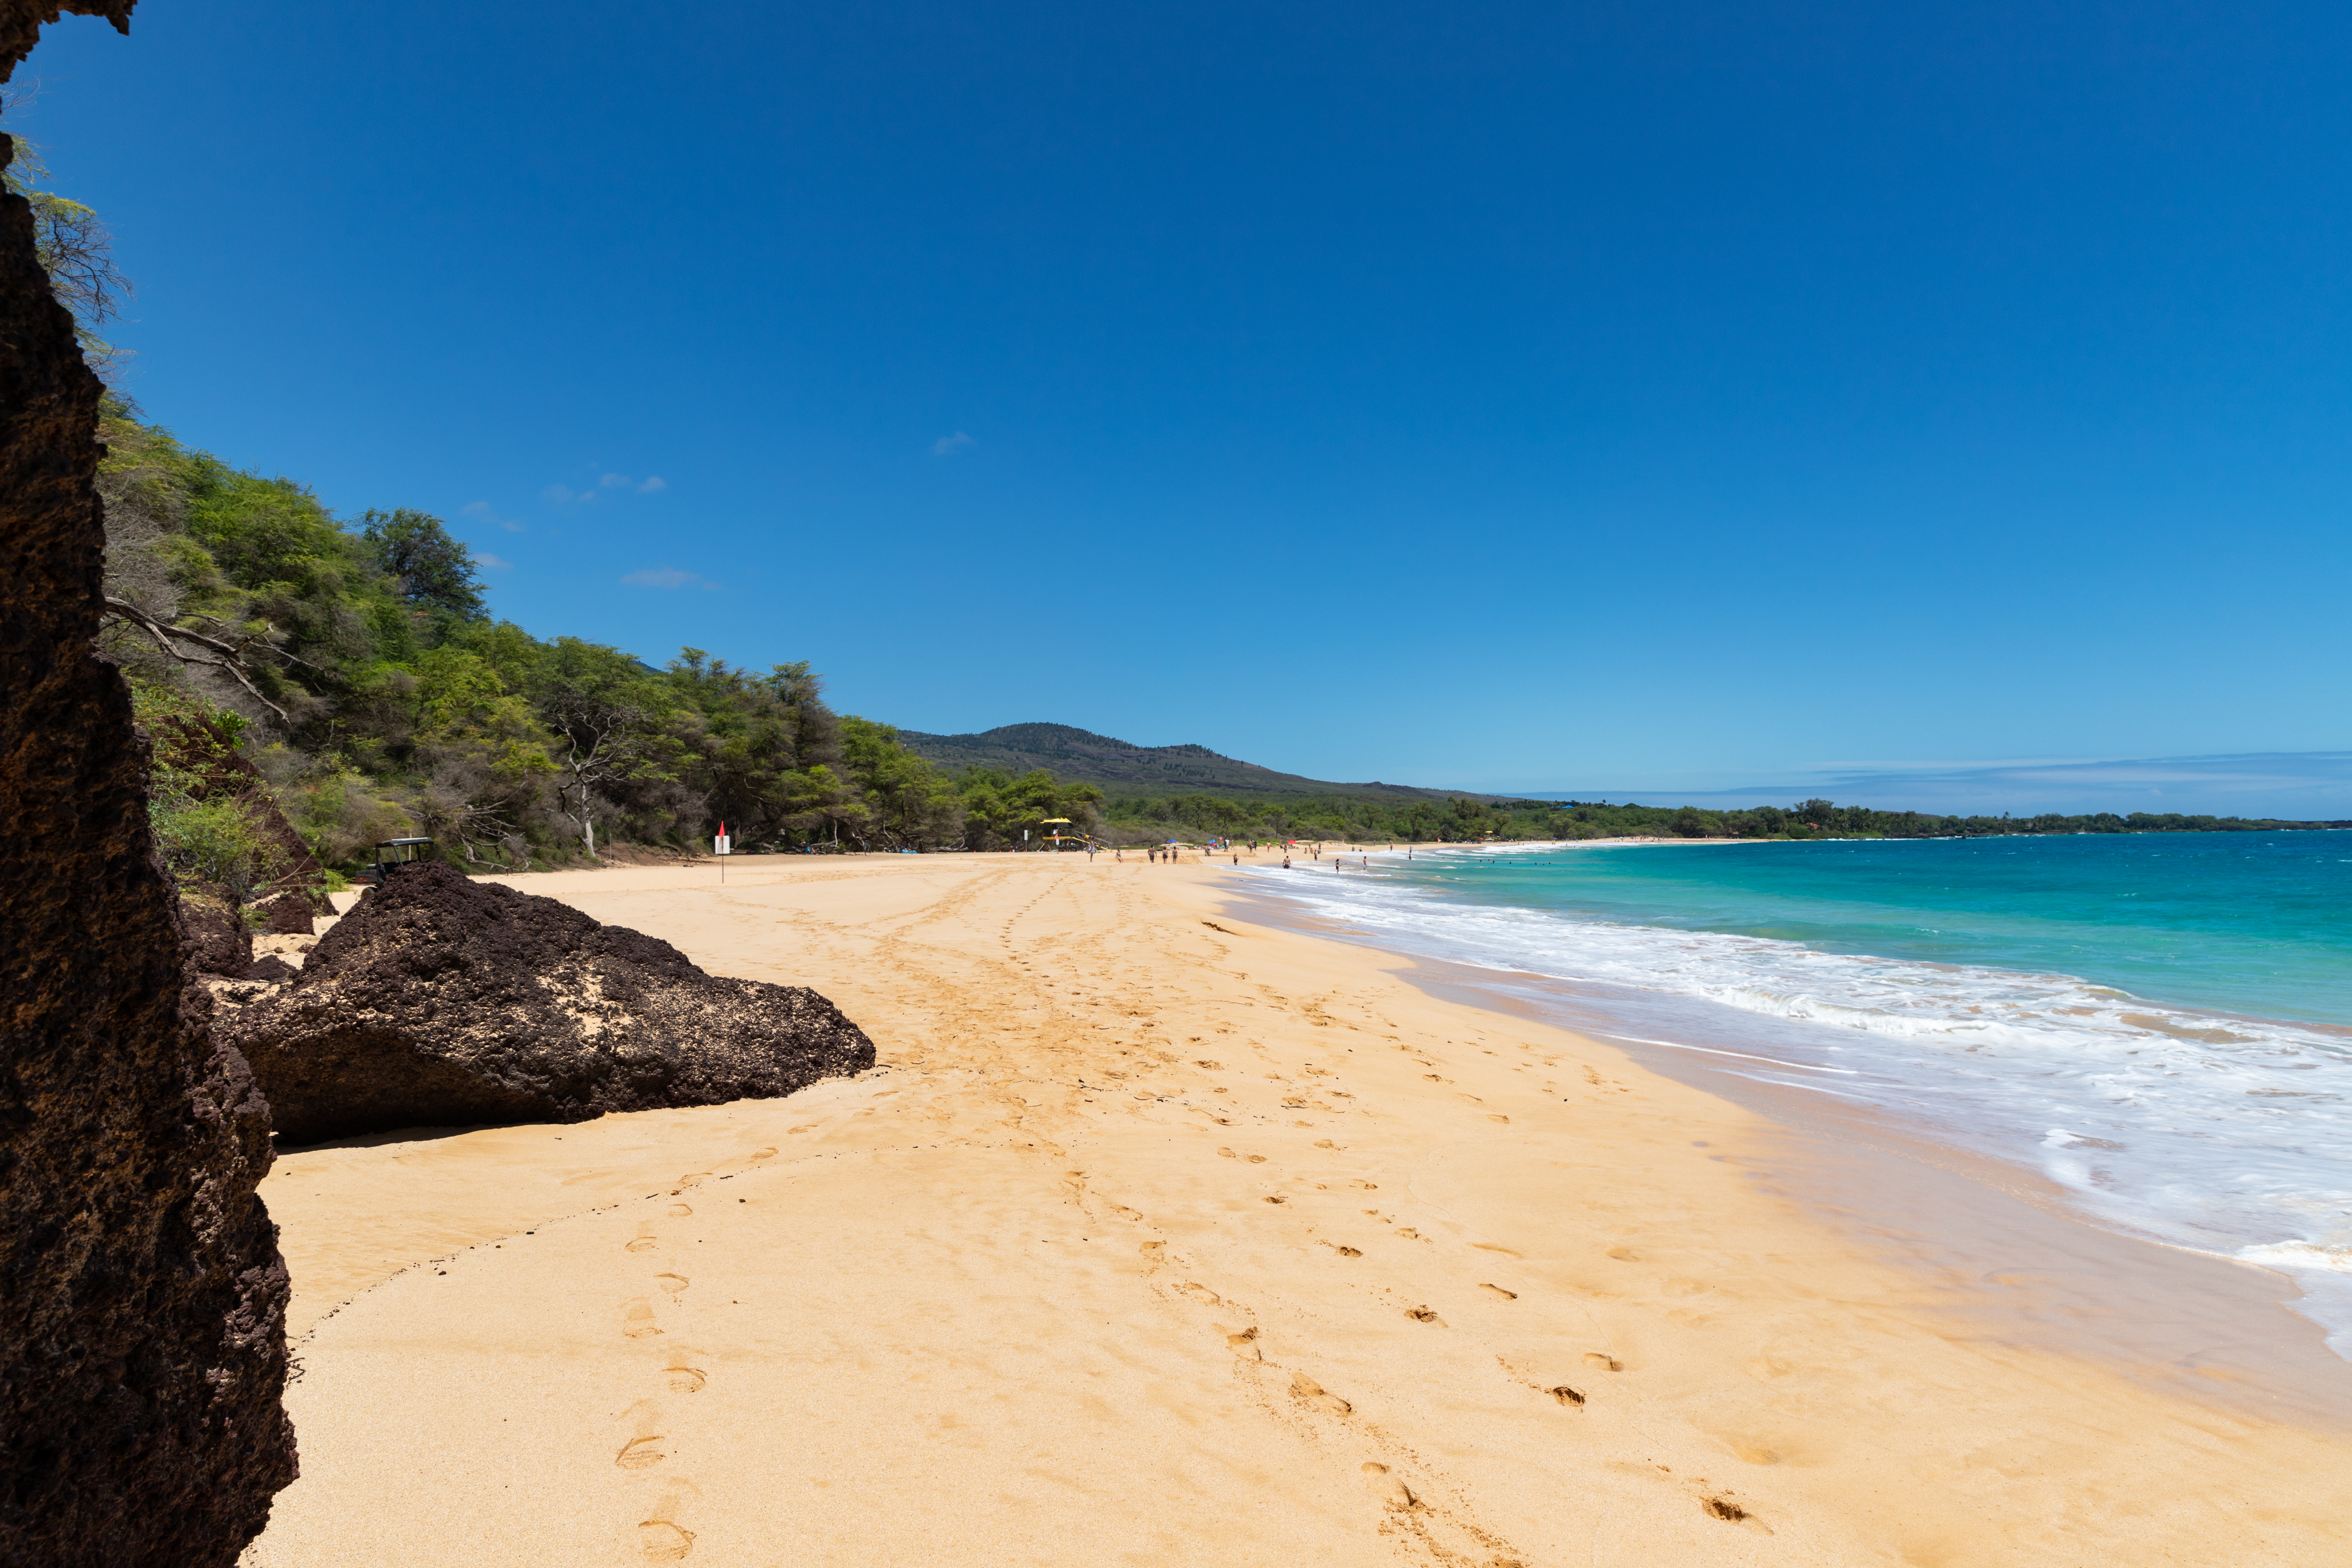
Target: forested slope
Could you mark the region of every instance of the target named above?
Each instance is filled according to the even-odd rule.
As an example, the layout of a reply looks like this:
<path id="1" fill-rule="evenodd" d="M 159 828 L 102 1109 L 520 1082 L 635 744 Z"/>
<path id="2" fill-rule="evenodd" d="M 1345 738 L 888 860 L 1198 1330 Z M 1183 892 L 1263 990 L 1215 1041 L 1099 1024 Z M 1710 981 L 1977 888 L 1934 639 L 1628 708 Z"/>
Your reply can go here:
<path id="1" fill-rule="evenodd" d="M 1117 796 L 1106 807 L 1112 828 L 1150 837 L 1257 837 L 1339 839 L 1359 842 L 1463 842 L 1645 837 L 1706 838 L 1943 837 L 2062 834 L 2352 828 L 2352 822 L 2315 822 L 2163 814 L 2011 816 L 1962 816 L 1840 805 L 1824 799 L 1727 812 L 1691 807 L 1461 796 L 1411 802 L 1328 795 L 1234 798 L 1202 793 Z"/>
<path id="2" fill-rule="evenodd" d="M 1160 793 L 1215 791 L 1233 797 L 1340 795 L 1371 799 L 1447 801 L 1453 793 L 1380 783 L 1347 784 L 1317 780 L 1230 758 L 1197 743 L 1147 747 L 1061 724 L 1031 721 L 974 733 L 944 735 L 906 731 L 899 737 L 906 745 L 936 763 L 957 767 L 977 765 L 1020 773 L 1041 768 L 1063 777 L 1097 784 L 1113 799 Z"/>
<path id="3" fill-rule="evenodd" d="M 436 518 L 405 509 L 338 520 L 299 482 L 239 469 L 140 421 L 118 400 L 109 405 L 102 433 L 111 450 L 99 479 L 109 519 L 107 653 L 122 664 L 150 712 L 195 710 L 237 735 L 306 842 L 327 865 L 351 868 L 383 837 L 430 835 L 453 859 L 487 869 L 574 860 L 614 841 L 686 847 L 726 821 L 740 848 L 999 847 L 1055 816 L 1092 826 L 1100 793 L 1088 786 L 982 767 L 946 773 L 901 744 L 891 726 L 834 712 L 806 662 L 742 669 L 688 647 L 656 669 L 623 649 L 563 636 L 545 640 L 488 615 L 471 556 Z M 236 854 L 217 832 L 189 853 Z"/>

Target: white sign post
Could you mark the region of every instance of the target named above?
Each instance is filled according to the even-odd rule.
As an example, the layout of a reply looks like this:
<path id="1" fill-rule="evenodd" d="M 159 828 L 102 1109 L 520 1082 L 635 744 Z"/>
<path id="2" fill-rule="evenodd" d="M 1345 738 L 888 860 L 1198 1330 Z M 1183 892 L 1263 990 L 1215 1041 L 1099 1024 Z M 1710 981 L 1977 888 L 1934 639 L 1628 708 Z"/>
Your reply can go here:
<path id="1" fill-rule="evenodd" d="M 731 837 L 723 831 L 714 837 L 714 855 L 719 858 L 720 879 L 722 885 L 724 881 L 724 858 L 731 853 Z"/>

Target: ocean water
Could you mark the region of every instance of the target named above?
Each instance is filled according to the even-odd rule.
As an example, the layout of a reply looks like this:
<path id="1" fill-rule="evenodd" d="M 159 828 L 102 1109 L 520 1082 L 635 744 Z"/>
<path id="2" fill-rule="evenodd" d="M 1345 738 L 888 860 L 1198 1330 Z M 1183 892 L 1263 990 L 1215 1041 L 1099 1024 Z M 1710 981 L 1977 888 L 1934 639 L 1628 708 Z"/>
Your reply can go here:
<path id="1" fill-rule="evenodd" d="M 2340 1353 L 2352 1353 L 2352 831 L 1667 846 L 1496 846 L 1380 854 L 1336 871 L 1328 861 L 1258 872 L 1255 889 L 1397 950 L 1549 979 L 1576 1026 L 1654 1050 L 1689 1053 L 1711 1069 L 1867 1107 L 1928 1136 L 2034 1169 L 2063 1187 L 2085 1216 L 2150 1238 L 2289 1271 Z"/>

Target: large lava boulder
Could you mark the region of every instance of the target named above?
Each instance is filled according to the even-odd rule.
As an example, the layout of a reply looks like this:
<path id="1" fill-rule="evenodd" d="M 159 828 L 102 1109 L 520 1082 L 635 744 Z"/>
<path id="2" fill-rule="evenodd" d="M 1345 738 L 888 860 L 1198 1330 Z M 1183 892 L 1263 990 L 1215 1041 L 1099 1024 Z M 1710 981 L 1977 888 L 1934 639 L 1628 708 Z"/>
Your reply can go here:
<path id="1" fill-rule="evenodd" d="M 427 862 L 401 872 L 367 896 L 317 944 L 294 980 L 241 1008 L 224 1008 L 217 1029 L 251 1062 L 283 1142 L 300 1142 L 409 1126 L 583 1121 L 608 1112 L 782 1096 L 824 1078 L 855 1074 L 874 1065 L 874 1045 L 827 1000 L 809 989 L 708 975 L 671 945 L 627 928 L 607 926 L 557 900 L 470 879 L 445 864 Z"/>

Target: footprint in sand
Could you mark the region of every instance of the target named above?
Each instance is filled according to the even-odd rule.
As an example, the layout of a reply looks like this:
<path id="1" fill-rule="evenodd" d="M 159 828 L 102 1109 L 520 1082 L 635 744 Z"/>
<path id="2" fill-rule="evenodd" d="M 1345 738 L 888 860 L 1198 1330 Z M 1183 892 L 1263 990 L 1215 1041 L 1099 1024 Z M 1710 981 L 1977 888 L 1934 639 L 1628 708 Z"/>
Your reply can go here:
<path id="1" fill-rule="evenodd" d="M 748 1157 L 754 1161 L 763 1161 L 774 1157 L 778 1152 L 777 1148 L 772 1146 L 761 1148 L 751 1152 Z"/>
<path id="2" fill-rule="evenodd" d="M 699 1392 L 707 1384 L 708 1374 L 701 1370 L 687 1364 L 685 1349 L 672 1352 L 665 1373 L 668 1387 L 673 1393 L 689 1394 Z"/>
<path id="3" fill-rule="evenodd" d="M 662 1435 L 660 1412 L 650 1402 L 641 1401 L 625 1414 L 633 1417 L 635 1435 L 624 1444 L 616 1453 L 615 1464 L 623 1468 L 644 1469 L 663 1462 L 667 1457 L 666 1437 Z"/>
<path id="4" fill-rule="evenodd" d="M 1442 1319 L 1432 1310 L 1424 1306 L 1408 1310 L 1406 1315 L 1413 1321 L 1435 1326 L 1445 1326 Z"/>
<path id="5" fill-rule="evenodd" d="M 1398 1511 L 1410 1511 L 1417 1506 L 1418 1500 L 1406 1483 L 1393 1475 L 1386 1466 L 1374 1462 L 1365 1462 L 1360 1468 L 1374 1493 L 1389 1509 Z"/>
<path id="6" fill-rule="evenodd" d="M 667 1458 L 663 1436 L 656 1435 L 631 1438 L 615 1457 L 615 1465 L 626 1468 L 646 1468 L 662 1462 Z"/>
<path id="7" fill-rule="evenodd" d="M 1544 1391 L 1551 1395 L 1557 1402 L 1565 1406 L 1581 1407 L 1585 1403 L 1585 1394 L 1569 1385 L 1562 1384 L 1554 1386 Z"/>
<path id="8" fill-rule="evenodd" d="M 687 1289 L 689 1282 L 686 1277 L 672 1273 L 665 1273 L 655 1276 L 655 1283 L 664 1291 L 675 1294 Z"/>
<path id="9" fill-rule="evenodd" d="M 656 1237 L 649 1223 L 642 1224 L 637 1236 L 625 1244 L 625 1249 L 635 1254 L 651 1250 L 658 1245 Z"/>
<path id="10" fill-rule="evenodd" d="M 1517 1300 L 1517 1293 L 1491 1283 L 1483 1283 L 1479 1288 L 1506 1300 Z"/>
<path id="11" fill-rule="evenodd" d="M 1351 1414 L 1352 1407 L 1348 1401 L 1328 1393 L 1321 1385 L 1303 1373 L 1294 1373 L 1291 1389 L 1292 1394 L 1305 1404 L 1335 1415 L 1344 1416 Z"/>
<path id="12" fill-rule="evenodd" d="M 673 1194 L 688 1190 L 698 1185 L 713 1173 L 705 1171 L 682 1174 Z"/>
<path id="13" fill-rule="evenodd" d="M 635 1338 L 657 1335 L 663 1331 L 656 1324 L 654 1309 L 648 1298 L 631 1299 L 626 1304 L 625 1311 L 624 1332 L 626 1337 Z"/>
<path id="14" fill-rule="evenodd" d="M 684 1203 L 676 1203 L 667 1206 L 667 1217 L 686 1217 L 691 1215 L 693 1211 L 689 1205 Z"/>
<path id="15" fill-rule="evenodd" d="M 1585 1353 L 1581 1359 L 1587 1367 L 1615 1373 L 1623 1370 L 1622 1363 L 1617 1358 L 1602 1352 L 1593 1352 Z"/>
<path id="16" fill-rule="evenodd" d="M 1255 1325 L 1237 1331 L 1229 1330 L 1221 1325 L 1216 1325 L 1218 1331 L 1225 1336 L 1229 1348 L 1245 1359 L 1263 1360 L 1263 1353 L 1256 1342 L 1260 1331 Z"/>
<path id="17" fill-rule="evenodd" d="M 694 1489 L 688 1482 L 673 1479 L 653 1512 L 637 1525 L 639 1545 L 645 1561 L 651 1563 L 677 1562 L 690 1553 L 696 1535 L 675 1522 L 675 1515 Z"/>
<path id="18" fill-rule="evenodd" d="M 646 1561 L 652 1563 L 676 1562 L 684 1559 L 691 1551 L 694 1534 L 668 1521 L 648 1520 L 639 1525 L 641 1549 Z"/>

